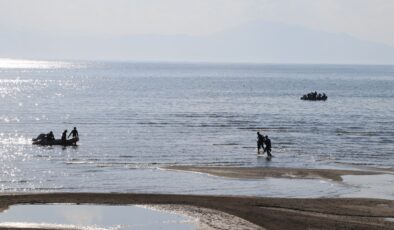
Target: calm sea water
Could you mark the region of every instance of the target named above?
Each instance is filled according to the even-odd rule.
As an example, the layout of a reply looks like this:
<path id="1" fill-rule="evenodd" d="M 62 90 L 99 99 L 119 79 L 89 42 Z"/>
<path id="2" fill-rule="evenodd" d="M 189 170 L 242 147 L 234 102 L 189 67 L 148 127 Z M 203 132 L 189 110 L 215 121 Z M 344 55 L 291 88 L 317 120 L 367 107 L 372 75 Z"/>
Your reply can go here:
<path id="1" fill-rule="evenodd" d="M 169 165 L 215 165 L 257 167 L 311 167 L 324 168 L 352 164 L 379 167 L 394 167 L 394 66 L 291 65 L 131 63 L 67 62 L 49 62 L 0 60 L 0 178 L 2 191 L 117 191 L 207 193 L 220 186 L 218 193 L 233 194 L 259 194 L 259 186 L 270 186 L 276 194 L 281 192 L 269 180 L 248 182 L 233 180 L 222 181 L 212 177 L 160 170 L 159 167 Z M 79 147 L 43 147 L 31 145 L 31 138 L 52 130 L 58 139 L 64 129 L 71 130 L 75 125 L 79 129 L 80 139 Z M 256 156 L 256 131 L 261 131 L 272 139 L 274 159 L 269 162 Z M 311 102 L 299 100 L 303 94 L 315 90 L 326 93 L 329 97 L 326 102 Z M 294 186 L 293 193 L 306 189 Z M 331 191 L 323 186 L 317 190 Z"/>

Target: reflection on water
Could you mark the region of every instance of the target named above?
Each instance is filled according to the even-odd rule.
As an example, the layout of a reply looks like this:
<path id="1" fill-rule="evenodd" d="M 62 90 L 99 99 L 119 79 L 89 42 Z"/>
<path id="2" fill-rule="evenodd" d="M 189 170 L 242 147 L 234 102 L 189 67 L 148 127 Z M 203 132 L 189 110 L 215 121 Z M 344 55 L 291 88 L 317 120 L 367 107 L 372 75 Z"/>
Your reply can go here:
<path id="1" fill-rule="evenodd" d="M 67 205 L 55 204 L 53 205 L 19 205 L 11 206 L 10 209 L 0 213 L 0 228 L 11 227 L 28 227 L 43 228 L 66 229 L 119 229 L 123 230 L 132 229 L 195 229 L 193 221 L 183 216 L 162 212 L 152 210 L 137 206 L 117 206 L 95 205 Z"/>
<path id="2" fill-rule="evenodd" d="M 11 59 L 0 58 L 0 69 L 46 69 L 59 68 L 63 68 L 72 66 L 72 64 L 70 63 L 58 61 L 45 61 L 31 60 Z"/>
<path id="3" fill-rule="evenodd" d="M 376 175 L 349 175 L 343 176 L 344 183 L 349 184 L 349 185 L 358 188 L 355 192 L 343 195 L 341 197 L 353 197 L 374 198 L 394 200 L 394 176 L 393 172 L 388 174 Z"/>
<path id="4" fill-rule="evenodd" d="M 325 168 L 340 163 L 387 167 L 394 165 L 392 154 L 394 147 L 394 66 L 346 66 L 191 64 L 68 62 L 19 62 L 19 68 L 12 68 L 16 65 L 5 61 L 2 69 L 0 63 L 0 179 L 1 191 L 113 191 L 186 192 L 190 190 L 203 193 L 227 193 L 240 190 L 245 184 L 232 182 L 233 189 L 220 191 L 214 183 L 191 179 L 187 175 L 159 172 L 154 168 L 170 165 L 201 165 L 257 167 L 292 167 Z M 81 136 L 78 148 L 44 147 L 31 145 L 31 138 L 52 130 L 56 138 L 60 138 L 62 130 L 78 127 Z M 271 137 L 274 157 L 270 162 L 256 157 L 256 134 L 258 130 Z M 326 92 L 330 99 L 323 103 L 300 101 L 299 96 L 312 90 Z M 266 195 L 257 187 L 244 193 Z M 287 189 L 279 189 L 274 194 L 281 194 Z M 185 186 L 178 186 L 175 181 L 179 181 Z"/>

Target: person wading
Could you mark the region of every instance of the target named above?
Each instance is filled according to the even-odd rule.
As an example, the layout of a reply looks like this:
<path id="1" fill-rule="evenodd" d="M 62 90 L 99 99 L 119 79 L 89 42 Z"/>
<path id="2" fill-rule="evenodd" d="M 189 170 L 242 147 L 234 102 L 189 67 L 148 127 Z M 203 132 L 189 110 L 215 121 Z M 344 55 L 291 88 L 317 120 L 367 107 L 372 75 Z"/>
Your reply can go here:
<path id="1" fill-rule="evenodd" d="M 69 137 L 72 135 L 73 138 L 80 137 L 78 136 L 78 132 L 75 126 L 74 128 L 70 133 L 68 136 Z"/>
<path id="2" fill-rule="evenodd" d="M 265 136 L 265 146 L 266 146 L 264 151 L 268 152 L 267 153 L 267 158 L 271 158 L 272 157 L 271 152 L 271 141 L 268 136 Z"/>
<path id="3" fill-rule="evenodd" d="M 63 134 L 62 132 L 61 142 L 62 140 L 62 145 L 66 145 L 67 137 L 67 130 L 64 130 Z"/>
<path id="4" fill-rule="evenodd" d="M 264 146 L 265 139 L 263 135 L 261 135 L 258 131 L 257 134 L 257 154 L 260 154 L 260 148 L 264 149 L 262 150 L 265 151 Z"/>

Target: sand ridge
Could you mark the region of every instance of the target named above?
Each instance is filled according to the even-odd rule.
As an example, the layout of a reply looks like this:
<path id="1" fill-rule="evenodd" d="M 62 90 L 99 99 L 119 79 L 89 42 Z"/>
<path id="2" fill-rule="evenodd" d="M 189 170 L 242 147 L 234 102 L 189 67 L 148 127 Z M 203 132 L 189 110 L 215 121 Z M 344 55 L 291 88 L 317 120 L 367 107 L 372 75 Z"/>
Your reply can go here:
<path id="1" fill-rule="evenodd" d="M 346 175 L 372 175 L 381 174 L 381 172 L 368 171 L 352 170 L 323 169 L 288 168 L 270 167 L 257 167 L 253 168 L 239 167 L 216 167 L 186 166 L 168 166 L 163 169 L 178 170 L 205 173 L 213 175 L 231 178 L 248 179 L 262 179 L 271 177 L 272 178 L 288 178 L 295 179 L 293 178 L 306 179 L 320 179 L 320 178 L 333 180 L 336 181 L 343 181 L 341 176 Z"/>

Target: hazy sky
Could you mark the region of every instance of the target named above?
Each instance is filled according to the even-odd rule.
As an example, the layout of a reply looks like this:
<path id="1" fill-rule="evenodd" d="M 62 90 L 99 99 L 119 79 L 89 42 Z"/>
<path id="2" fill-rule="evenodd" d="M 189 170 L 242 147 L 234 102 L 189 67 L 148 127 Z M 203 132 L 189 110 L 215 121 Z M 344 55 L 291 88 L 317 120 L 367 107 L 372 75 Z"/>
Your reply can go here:
<path id="1" fill-rule="evenodd" d="M 60 33 L 77 33 L 81 35 L 120 36 L 124 35 L 147 34 L 173 35 L 177 34 L 196 35 L 207 35 L 254 20 L 261 19 L 290 24 L 331 32 L 340 32 L 348 34 L 363 40 L 379 42 L 394 46 L 394 0 L 388 0 L 251 0 L 33 0 L 0 0 L 0 28 L 12 28 L 20 30 L 27 30 Z"/>

